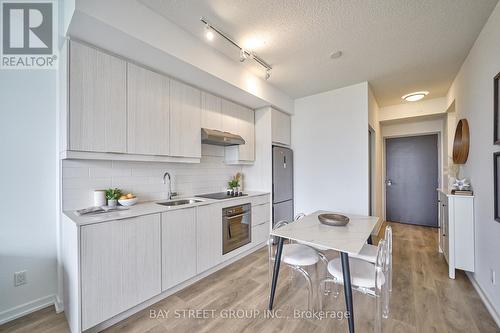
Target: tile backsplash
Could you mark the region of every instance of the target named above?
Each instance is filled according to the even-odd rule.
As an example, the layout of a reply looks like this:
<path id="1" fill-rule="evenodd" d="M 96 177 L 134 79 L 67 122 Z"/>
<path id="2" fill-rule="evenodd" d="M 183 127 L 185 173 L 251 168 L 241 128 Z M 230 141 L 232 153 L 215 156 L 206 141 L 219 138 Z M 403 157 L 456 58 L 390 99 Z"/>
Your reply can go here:
<path id="1" fill-rule="evenodd" d="M 226 188 L 227 182 L 231 177 L 242 170 L 241 166 L 229 165 L 224 164 L 224 147 L 202 145 L 202 158 L 200 164 L 178 163 L 143 162 L 83 160 L 63 160 L 62 169 L 62 202 L 63 210 L 73 210 L 93 206 L 93 190 L 98 189 L 104 189 L 116 186 L 126 192 L 132 192 L 142 201 L 158 200 L 167 198 L 167 186 L 162 181 L 163 174 L 167 171 L 172 175 L 172 191 L 176 192 L 181 196 L 191 196 L 197 194 L 221 191 Z"/>

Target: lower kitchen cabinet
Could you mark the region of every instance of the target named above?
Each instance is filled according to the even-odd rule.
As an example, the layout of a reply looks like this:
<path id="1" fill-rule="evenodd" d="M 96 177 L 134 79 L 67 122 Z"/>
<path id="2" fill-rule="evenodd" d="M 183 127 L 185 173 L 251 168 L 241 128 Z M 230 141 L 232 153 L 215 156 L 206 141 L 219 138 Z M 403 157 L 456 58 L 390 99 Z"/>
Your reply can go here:
<path id="1" fill-rule="evenodd" d="M 160 223 L 160 214 L 155 214 L 83 226 L 81 230 L 81 288 L 82 330 L 87 329 L 155 296 L 161 292 Z"/>
<path id="2" fill-rule="evenodd" d="M 252 227 L 252 243 L 257 244 L 255 245 L 260 244 L 267 241 L 269 237 L 270 233 L 270 223 L 269 221 L 262 224 L 256 225 Z"/>
<path id="3" fill-rule="evenodd" d="M 196 208 L 174 210 L 170 212 L 162 213 L 161 218 L 162 250 L 162 292 L 196 275 L 197 250 L 196 241 Z"/>
<path id="4" fill-rule="evenodd" d="M 78 333 L 88 330 L 98 331 L 109 325 L 111 319 L 123 318 L 142 309 L 145 303 L 153 298 L 159 298 L 173 292 L 173 288 L 245 252 L 263 244 L 269 235 L 270 215 L 270 195 L 241 198 L 225 202 L 211 203 L 195 207 L 183 208 L 124 219 L 97 222 L 93 220 L 82 224 L 73 220 L 76 216 L 64 214 L 62 221 L 62 254 L 64 297 L 64 310 L 71 332 Z M 252 242 L 222 256 L 222 209 L 248 203 L 252 204 Z"/>
<path id="5" fill-rule="evenodd" d="M 223 261 L 222 252 L 222 206 L 218 204 L 212 204 L 198 207 L 197 228 L 197 255 L 198 259 L 197 264 L 197 272 L 200 273 L 217 265 Z"/>

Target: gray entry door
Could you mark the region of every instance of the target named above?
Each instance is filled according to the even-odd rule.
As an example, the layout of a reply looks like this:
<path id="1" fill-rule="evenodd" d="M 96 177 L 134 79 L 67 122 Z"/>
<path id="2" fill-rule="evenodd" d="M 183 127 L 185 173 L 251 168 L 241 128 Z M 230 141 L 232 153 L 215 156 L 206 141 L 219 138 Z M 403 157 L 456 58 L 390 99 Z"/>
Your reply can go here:
<path id="1" fill-rule="evenodd" d="M 438 226 L 438 204 L 437 200 L 438 174 L 438 139 L 437 135 L 427 135 L 397 138 L 386 139 L 386 213 L 388 221 L 436 227 Z"/>

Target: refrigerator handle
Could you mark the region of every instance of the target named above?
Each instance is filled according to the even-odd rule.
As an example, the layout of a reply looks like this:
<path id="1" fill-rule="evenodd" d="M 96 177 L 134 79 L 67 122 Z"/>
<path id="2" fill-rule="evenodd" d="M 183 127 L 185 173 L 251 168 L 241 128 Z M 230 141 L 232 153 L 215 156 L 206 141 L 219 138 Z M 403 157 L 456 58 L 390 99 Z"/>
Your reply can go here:
<path id="1" fill-rule="evenodd" d="M 286 167 L 286 155 L 283 155 L 283 165 L 285 169 Z"/>

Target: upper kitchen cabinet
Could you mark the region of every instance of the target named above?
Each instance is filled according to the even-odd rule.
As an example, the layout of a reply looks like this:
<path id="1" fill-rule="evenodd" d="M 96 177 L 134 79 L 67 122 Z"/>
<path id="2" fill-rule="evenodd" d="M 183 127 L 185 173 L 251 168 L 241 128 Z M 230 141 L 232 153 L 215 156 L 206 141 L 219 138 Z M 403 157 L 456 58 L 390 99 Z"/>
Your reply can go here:
<path id="1" fill-rule="evenodd" d="M 180 157 L 201 158 L 201 94 L 200 90 L 172 79 L 170 83 L 170 155 Z"/>
<path id="2" fill-rule="evenodd" d="M 104 53 L 96 49 L 73 41 L 70 46 L 69 75 L 69 117 L 68 121 L 69 129 L 69 150 L 77 151 L 125 153 L 127 149 L 126 144 L 127 127 L 126 92 L 126 62 L 120 59 Z"/>
<path id="3" fill-rule="evenodd" d="M 247 164 L 252 163 L 255 159 L 255 135 L 254 112 L 253 110 L 239 105 L 230 101 L 222 100 L 221 106 L 222 112 L 222 127 L 224 131 L 242 136 L 245 141 L 245 145 L 232 146 L 226 147 L 225 156 L 226 163 L 231 164 Z"/>
<path id="4" fill-rule="evenodd" d="M 130 63 L 127 66 L 127 140 L 127 152 L 133 154 L 170 155 L 170 107 L 169 103 L 170 97 L 170 79 L 163 75 L 151 71 Z"/>
<path id="5" fill-rule="evenodd" d="M 201 92 L 201 127 L 214 130 L 224 130 L 222 125 L 223 121 L 221 106 L 221 98 L 206 92 Z"/>
<path id="6" fill-rule="evenodd" d="M 291 120 L 290 116 L 282 112 L 272 109 L 271 115 L 272 129 L 272 142 L 278 144 L 289 146 L 291 145 Z"/>

